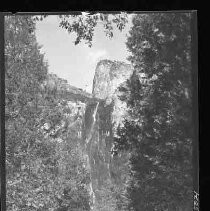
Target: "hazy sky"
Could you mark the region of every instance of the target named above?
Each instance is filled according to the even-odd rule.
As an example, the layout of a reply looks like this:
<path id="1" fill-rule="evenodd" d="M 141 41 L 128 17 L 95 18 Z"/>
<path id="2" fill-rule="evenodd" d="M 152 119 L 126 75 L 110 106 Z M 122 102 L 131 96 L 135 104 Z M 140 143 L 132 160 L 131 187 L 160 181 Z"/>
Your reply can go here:
<path id="1" fill-rule="evenodd" d="M 126 33 L 127 35 L 131 25 L 130 21 L 126 28 L 121 32 L 114 30 L 114 37 L 110 39 L 106 37 L 102 27 L 100 26 L 97 27 L 93 38 L 93 44 L 90 49 L 85 43 L 81 43 L 75 46 L 73 42 L 75 39 L 75 34 L 68 34 L 68 32 L 63 29 L 59 27 L 58 16 L 52 15 L 42 21 L 37 23 L 36 30 L 36 34 L 38 43 L 42 45 L 42 50 L 45 54 L 45 58 L 48 62 L 49 66 L 49 72 L 57 74 L 61 78 L 68 80 L 69 84 L 86 90 L 91 93 L 92 89 L 92 83 L 97 62 L 102 59 L 108 59 L 128 62 L 126 59 L 129 54 L 126 48 L 125 41 L 126 43 Z"/>

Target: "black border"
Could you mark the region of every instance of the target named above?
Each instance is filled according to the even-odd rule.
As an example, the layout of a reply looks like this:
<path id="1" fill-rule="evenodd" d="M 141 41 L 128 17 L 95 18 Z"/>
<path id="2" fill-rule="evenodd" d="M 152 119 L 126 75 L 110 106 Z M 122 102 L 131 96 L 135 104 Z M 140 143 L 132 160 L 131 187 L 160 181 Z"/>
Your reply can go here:
<path id="1" fill-rule="evenodd" d="M 149 0 L 140 0 L 142 1 L 136 0 L 131 1 L 125 0 L 114 1 L 104 0 L 83 0 L 79 1 L 75 0 L 60 0 L 59 2 L 55 1 L 47 1 L 29 0 L 15 1 L 13 2 L 8 0 L 4 2 L 4 5 L 1 5 L 2 9 L 0 10 L 3 12 L 14 12 L 12 13 L 28 11 L 33 12 L 59 12 L 61 13 L 67 11 L 105 11 L 103 10 L 110 11 L 131 11 L 129 12 L 138 11 L 150 11 L 154 10 L 155 11 L 160 10 L 158 11 L 177 10 L 190 10 L 197 9 L 197 3 L 194 1 L 189 2 L 181 0 L 175 0 L 171 1 L 165 0 L 155 0 L 157 1 Z"/>

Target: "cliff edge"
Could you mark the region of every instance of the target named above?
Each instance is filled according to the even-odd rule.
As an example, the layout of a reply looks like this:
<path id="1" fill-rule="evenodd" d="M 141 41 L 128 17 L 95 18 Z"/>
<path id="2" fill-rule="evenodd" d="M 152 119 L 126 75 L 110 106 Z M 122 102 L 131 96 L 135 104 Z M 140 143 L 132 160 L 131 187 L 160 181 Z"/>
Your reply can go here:
<path id="1" fill-rule="evenodd" d="M 94 78 L 92 96 L 101 101 L 95 102 L 89 102 L 87 105 L 84 118 L 83 139 L 87 153 L 87 157 L 91 178 L 91 182 L 90 186 L 93 202 L 93 206 L 100 200 L 99 191 L 107 184 L 107 180 L 112 183 L 118 183 L 122 182 L 122 173 L 120 169 L 120 162 L 126 162 L 118 156 L 112 156 L 111 151 L 113 144 L 113 139 L 118 125 L 122 123 L 123 116 L 126 115 L 126 105 L 121 102 L 118 97 L 119 94 L 118 87 L 123 85 L 133 72 L 132 66 L 122 62 L 106 60 L 102 60 L 97 64 Z"/>

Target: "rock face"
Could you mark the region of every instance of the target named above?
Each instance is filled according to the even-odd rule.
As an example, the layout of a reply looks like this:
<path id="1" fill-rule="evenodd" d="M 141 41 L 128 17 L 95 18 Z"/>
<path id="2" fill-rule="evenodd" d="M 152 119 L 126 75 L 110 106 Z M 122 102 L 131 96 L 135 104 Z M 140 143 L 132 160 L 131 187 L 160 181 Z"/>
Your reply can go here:
<path id="1" fill-rule="evenodd" d="M 118 98 L 119 93 L 118 88 L 121 85 L 129 78 L 133 71 L 132 66 L 121 62 L 107 60 L 103 60 L 98 63 L 95 71 L 95 75 L 93 83 L 93 89 L 92 94 L 94 98 L 102 100 L 101 101 L 88 103 L 86 108 L 84 120 L 83 135 L 83 139 L 88 157 L 89 164 L 91 176 L 91 184 L 93 203 L 93 208 L 95 202 L 97 199 L 97 190 L 101 188 L 105 183 L 106 180 L 109 179 L 115 182 L 119 182 L 121 175 L 120 175 L 118 163 L 119 158 L 111 156 L 111 150 L 113 146 L 113 138 L 115 134 L 116 128 L 122 121 L 123 116 L 126 115 L 126 106 Z"/>
<path id="2" fill-rule="evenodd" d="M 115 127 L 120 124 L 121 124 L 123 116 L 124 115 L 126 110 L 126 106 L 123 102 L 119 100 L 118 95 L 119 97 L 120 93 L 118 90 L 119 86 L 123 86 L 128 78 L 130 77 L 133 72 L 133 67 L 130 65 L 123 62 L 106 60 L 102 60 L 97 64 L 95 72 L 95 76 L 93 82 L 93 87 L 92 96 L 95 98 L 99 99 L 103 99 L 104 102 L 105 100 L 105 105 L 107 106 L 112 104 L 112 109 L 111 120 Z"/>
<path id="3" fill-rule="evenodd" d="M 123 181 L 123 172 L 120 165 L 126 160 L 126 156 L 117 155 L 113 157 L 111 153 L 113 145 L 113 138 L 114 138 L 117 126 L 122 123 L 122 119 L 126 114 L 126 105 L 117 97 L 121 94 L 118 90 L 118 86 L 124 86 L 126 80 L 130 77 L 133 72 L 132 66 L 122 62 L 106 60 L 102 60 L 97 64 L 94 77 L 92 94 L 87 93 L 81 89 L 68 85 L 67 81 L 59 78 L 56 75 L 50 74 L 46 84 L 50 92 L 53 92 L 56 86 L 56 92 L 60 99 L 66 100 L 68 103 L 69 114 L 69 119 L 71 123 L 70 129 L 77 125 L 78 141 L 84 151 L 84 155 L 87 161 L 87 167 L 90 174 L 90 182 L 89 191 L 92 199 L 91 204 L 92 210 L 97 211 L 102 210 L 95 206 L 99 200 L 99 196 L 98 192 L 106 186 L 108 181 L 120 185 Z"/>
<path id="4" fill-rule="evenodd" d="M 80 88 L 75 87 L 68 84 L 67 80 L 62 79 L 58 77 L 54 74 L 49 74 L 43 86 L 43 88 L 46 87 L 50 90 L 52 91 L 54 90 L 58 94 L 60 98 L 71 101 L 76 102 L 74 101 L 79 101 L 85 103 L 97 100 L 99 100 L 100 99 L 95 99 L 92 95 L 92 94 L 86 92 Z"/>
<path id="5" fill-rule="evenodd" d="M 132 66 L 128 64 L 122 62 L 106 60 L 103 60 L 98 63 L 96 67 L 95 74 L 93 82 L 93 89 L 92 93 L 95 97 L 103 99 L 109 98 L 111 97 L 112 98 L 117 88 L 122 83 L 130 76 L 133 71 Z"/>

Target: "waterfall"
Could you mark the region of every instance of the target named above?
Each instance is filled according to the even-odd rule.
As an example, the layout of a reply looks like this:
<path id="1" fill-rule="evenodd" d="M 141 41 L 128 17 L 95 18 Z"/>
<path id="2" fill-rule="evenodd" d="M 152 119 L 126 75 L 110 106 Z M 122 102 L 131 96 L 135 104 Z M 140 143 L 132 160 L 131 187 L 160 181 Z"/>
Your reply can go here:
<path id="1" fill-rule="evenodd" d="M 93 114 L 92 118 L 93 116 L 93 122 L 91 126 L 90 132 L 88 138 L 87 137 L 85 141 L 87 145 L 90 141 L 92 137 L 92 134 L 94 127 L 96 119 L 97 109 L 98 111 L 99 102 L 97 102 L 97 104 L 94 110 Z"/>
<path id="2" fill-rule="evenodd" d="M 97 104 L 93 114 L 93 121 L 94 119 L 93 125 L 95 123 L 97 110 L 98 110 L 99 102 L 97 102 Z"/>
<path id="3" fill-rule="evenodd" d="M 91 140 L 94 129 L 95 124 L 96 120 L 96 115 L 98 110 L 99 102 L 97 102 L 96 106 L 93 112 L 93 115 L 92 116 L 93 120 L 90 130 L 89 134 L 85 141 L 86 146 L 87 158 L 87 163 L 89 168 L 90 174 L 90 181 L 91 179 L 89 186 L 89 192 L 91 197 L 90 206 L 91 210 L 95 209 L 94 208 L 95 200 L 95 194 L 93 188 L 92 180 L 92 176 L 90 160 L 91 150 L 92 152 L 91 147 L 92 143 Z"/>
<path id="4" fill-rule="evenodd" d="M 90 203 L 89 201 L 90 206 L 90 210 L 93 210 L 94 209 L 95 199 L 95 194 L 93 190 L 92 182 L 91 169 L 90 164 L 89 157 L 87 154 L 87 160 L 88 168 L 90 172 L 90 179 L 89 188 L 89 192 L 91 199 Z"/>

